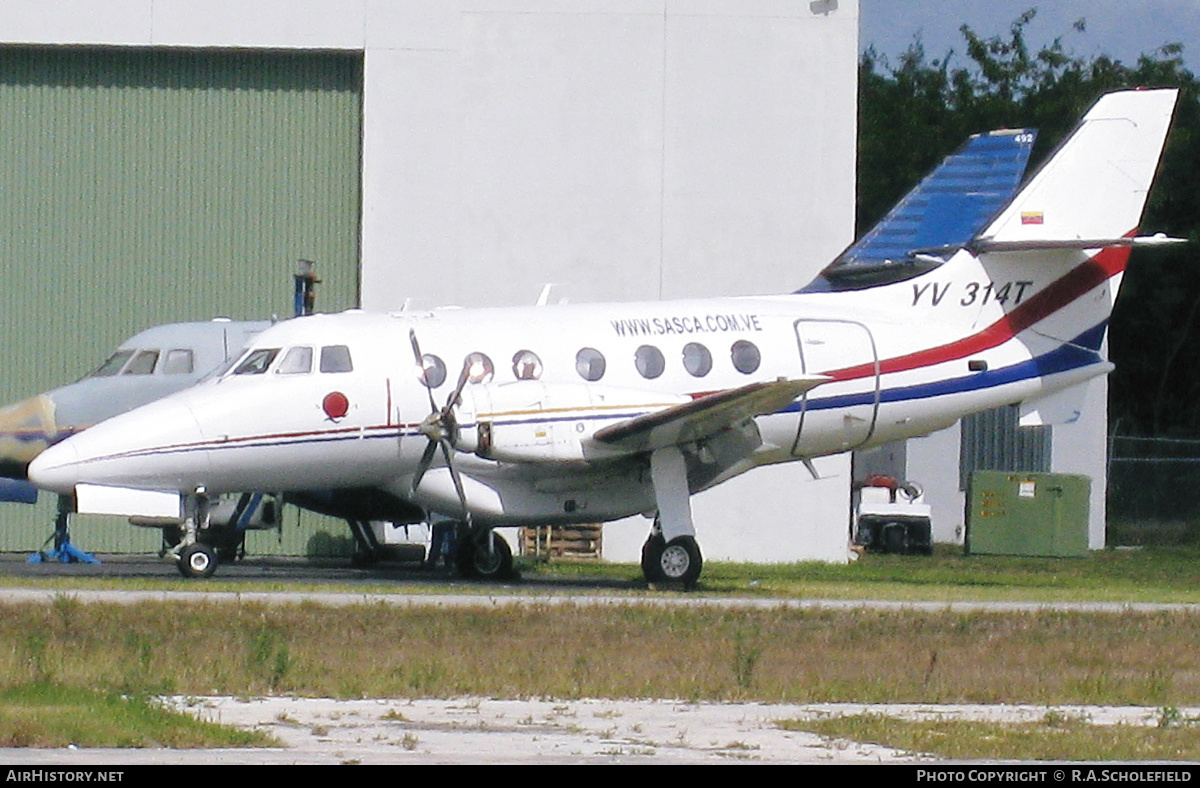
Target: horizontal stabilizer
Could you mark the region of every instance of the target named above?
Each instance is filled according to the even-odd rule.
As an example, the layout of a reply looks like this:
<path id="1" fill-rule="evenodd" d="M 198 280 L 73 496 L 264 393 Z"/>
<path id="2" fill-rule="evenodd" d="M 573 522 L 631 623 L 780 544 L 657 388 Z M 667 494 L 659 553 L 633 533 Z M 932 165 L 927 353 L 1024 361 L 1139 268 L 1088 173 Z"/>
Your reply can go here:
<path id="1" fill-rule="evenodd" d="M 822 375 L 810 375 L 795 378 L 749 384 L 739 388 L 708 394 L 697 399 L 612 425 L 596 432 L 592 439 L 598 442 L 635 451 L 649 451 L 702 439 L 761 415 L 777 412 L 811 389 L 831 379 Z"/>
<path id="2" fill-rule="evenodd" d="M 1153 236 L 1124 237 L 1096 239 L 1039 239 L 1004 241 L 997 241 L 981 238 L 972 242 L 968 247 L 974 254 L 1000 252 L 1022 252 L 1061 249 L 1099 249 L 1113 247 L 1155 247 L 1188 243 L 1188 239 L 1168 237 L 1160 233 Z"/>

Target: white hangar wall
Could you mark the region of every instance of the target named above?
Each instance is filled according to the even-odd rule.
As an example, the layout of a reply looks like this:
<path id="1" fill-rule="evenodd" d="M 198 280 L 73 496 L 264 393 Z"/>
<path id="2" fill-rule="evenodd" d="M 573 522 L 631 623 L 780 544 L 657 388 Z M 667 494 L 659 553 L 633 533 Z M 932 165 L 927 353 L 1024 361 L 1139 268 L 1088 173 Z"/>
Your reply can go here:
<path id="1" fill-rule="evenodd" d="M 801 286 L 853 239 L 858 0 L 370 0 L 14 0 L 0 20 L 0 40 L 9 43 L 136 46 L 245 47 L 363 51 L 364 61 L 362 173 L 361 299 L 366 310 L 451 304 L 471 306 L 531 303 L 547 281 L 558 285 L 554 297 L 579 302 L 787 292 Z M 760 470 L 696 497 L 694 508 L 702 547 L 709 558 L 772 561 L 844 558 L 849 488 L 849 457 L 822 460 L 820 482 L 796 464 Z M 635 559 L 645 534 L 645 522 L 606 528 L 606 556 L 622 560 Z"/>
<path id="2" fill-rule="evenodd" d="M 830 14 L 813 13 L 808 2 L 717 1 L 711 2 L 461 3 L 458 21 L 445 26 L 427 48 L 367 49 L 365 61 L 363 306 L 372 309 L 392 308 L 410 299 L 416 306 L 529 304 L 546 282 L 556 284 L 555 297 L 577 302 L 786 292 L 800 287 L 852 240 L 856 120 L 857 6 L 844 1 Z M 846 560 L 850 461 L 842 456 L 822 461 L 819 483 L 798 465 L 761 469 L 694 498 L 694 513 L 702 549 L 709 558 L 758 561 Z M 635 518 L 605 527 L 605 557 L 636 561 L 648 523 Z"/>

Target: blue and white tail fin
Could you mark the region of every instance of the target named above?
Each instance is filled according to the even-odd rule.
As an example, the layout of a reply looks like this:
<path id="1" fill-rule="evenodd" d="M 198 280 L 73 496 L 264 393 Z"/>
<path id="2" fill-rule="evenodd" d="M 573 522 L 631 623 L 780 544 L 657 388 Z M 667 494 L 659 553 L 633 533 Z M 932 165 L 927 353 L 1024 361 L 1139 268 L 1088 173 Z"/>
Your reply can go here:
<path id="1" fill-rule="evenodd" d="M 995 131 L 974 135 L 955 152 L 947 157 L 896 205 L 882 220 L 838 257 L 847 264 L 870 263 L 901 259 L 913 251 L 960 246 L 975 236 L 994 215 L 1011 199 L 1024 174 L 1037 130 L 1020 129 Z"/>
<path id="2" fill-rule="evenodd" d="M 866 233 L 837 257 L 820 278 L 799 292 L 813 292 L 829 289 L 832 279 L 838 280 L 838 285 L 853 287 L 873 284 L 879 271 L 909 261 L 914 251 L 938 251 L 961 247 L 968 243 L 1013 196 L 1024 174 L 1036 135 L 1036 129 L 995 130 L 974 135 L 956 151 L 948 156 Z"/>

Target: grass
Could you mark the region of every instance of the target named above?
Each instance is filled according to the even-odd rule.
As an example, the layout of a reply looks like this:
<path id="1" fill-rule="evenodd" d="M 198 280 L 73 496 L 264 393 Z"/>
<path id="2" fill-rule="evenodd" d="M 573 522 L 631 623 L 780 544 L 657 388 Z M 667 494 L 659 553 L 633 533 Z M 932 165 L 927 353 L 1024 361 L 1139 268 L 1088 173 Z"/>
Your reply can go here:
<path id="1" fill-rule="evenodd" d="M 1128 725 L 1093 725 L 1087 720 L 1048 713 L 1044 719 L 1036 723 L 1009 724 L 952 720 L 908 721 L 878 714 L 836 716 L 814 719 L 785 721 L 779 724 L 787 730 L 812 732 L 830 738 L 873 743 L 908 752 L 955 760 L 1147 761 L 1200 761 L 1200 729 L 1193 723 L 1149 727 Z"/>
<path id="2" fill-rule="evenodd" d="M 769 598 L 874 599 L 909 601 L 1091 601 L 1200 603 L 1200 547 L 1153 547 L 1096 551 L 1085 558 L 1036 558 L 1001 556 L 964 556 L 960 548 L 939 545 L 934 556 L 865 555 L 848 565 L 812 563 L 766 565 L 707 562 L 697 590 L 704 595 Z M 660 594 L 648 590 L 635 565 L 586 562 L 523 563 L 524 582 L 506 587 L 512 593 L 544 593 L 548 582 L 556 583 L 554 594 L 602 592 L 632 597 Z M 245 582 L 217 577 L 202 583 L 186 582 L 172 576 L 157 578 L 96 578 L 14 575 L 0 576 L 0 585 L 64 590 L 83 589 L 170 590 L 246 592 Z M 254 582 L 253 591 L 343 591 L 355 593 L 494 594 L 495 585 L 433 582 L 415 574 L 402 574 L 399 580 L 380 579 L 366 582 Z"/>
<path id="3" fill-rule="evenodd" d="M 58 748 L 73 745 L 87 747 L 169 747 L 173 748 L 278 746 L 278 742 L 261 732 L 240 730 L 198 720 L 188 715 L 168 710 L 147 697 L 129 696 L 51 682 L 30 682 L 0 688 L 0 747 L 33 747 Z"/>
<path id="4" fill-rule="evenodd" d="M 847 565 L 812 563 L 763 565 L 707 562 L 697 590 L 706 594 L 758 597 L 844 599 L 880 599 L 904 601 L 1092 601 L 1200 603 L 1200 548 L 1144 548 L 1095 551 L 1086 558 L 1046 558 L 1007 556 L 966 556 L 960 548 L 939 544 L 933 556 L 903 556 L 870 553 Z M 632 589 L 641 576 L 635 566 L 553 563 L 527 567 L 525 576 L 584 582 L 589 578 L 627 582 Z"/>
<path id="5" fill-rule="evenodd" d="M 173 600 L 129 605 L 79 602 L 69 594 L 73 588 L 247 591 L 243 582 L 9 576 L 1 584 L 62 590 L 52 603 L 0 604 L 0 686 L 16 694 L 0 695 L 0 742 L 192 746 L 162 718 L 143 729 L 124 721 L 125 733 L 106 734 L 111 719 L 164 712 L 143 699 L 159 694 L 252 696 L 272 693 L 317 697 L 436 697 L 673 698 L 720 701 L 1095 704 L 1172 708 L 1200 705 L 1200 613 L 954 612 L 684 608 L 652 605 L 667 592 L 647 589 L 634 565 L 528 564 L 515 593 L 588 593 L 616 593 L 622 603 L 603 606 L 534 603 L 519 607 L 448 608 L 367 604 L 332 609 L 309 603 L 274 605 Z M 699 592 L 707 596 L 835 599 L 1200 602 L 1200 549 L 1100 551 L 1085 559 L 1042 559 L 976 556 L 940 548 L 933 557 L 869 555 L 847 566 L 708 564 Z M 988 746 L 965 757 L 1027 757 L 1039 726 L 952 727 L 943 735 L 935 724 L 849 718 L 843 722 L 821 721 L 831 736 L 874 737 L 894 747 L 959 757 L 936 742 L 973 739 Z M 1039 737 L 1079 759 L 1089 753 L 1131 753 L 1128 758 L 1194 758 L 1199 725 L 1135 731 L 1072 726 Z M 356 593 L 494 593 L 495 587 L 419 581 L 404 583 L 255 583 L 253 591 L 347 590 Z M 73 723 L 90 715 L 95 733 L 77 733 Z M 63 713 L 59 692 L 85 699 Z M 217 731 L 205 746 L 224 746 Z"/>
<path id="6" fill-rule="evenodd" d="M 431 606 L 360 605 L 333 609 L 309 604 L 204 603 L 82 604 L 64 597 L 52 604 L 0 604 L 0 685 L 38 682 L 139 694 L 230 695 L 289 694 L 314 697 L 441 697 L 680 698 L 689 700 L 791 702 L 943 702 L 1200 706 L 1200 613 L 973 613 L 904 611 L 666 608 L 635 603 L 610 606 L 540 605 L 443 609 Z"/>

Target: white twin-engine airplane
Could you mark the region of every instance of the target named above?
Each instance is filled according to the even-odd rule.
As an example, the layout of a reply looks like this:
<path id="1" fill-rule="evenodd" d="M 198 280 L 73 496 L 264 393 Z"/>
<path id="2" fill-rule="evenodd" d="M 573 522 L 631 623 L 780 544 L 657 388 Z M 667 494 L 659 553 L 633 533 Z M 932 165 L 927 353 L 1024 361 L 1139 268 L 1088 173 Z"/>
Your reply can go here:
<path id="1" fill-rule="evenodd" d="M 966 414 L 1016 402 L 1030 412 L 1111 367 L 1099 349 L 1131 246 L 1172 241 L 1135 236 L 1172 116 L 1176 90 L 1144 90 L 1105 95 L 1046 164 L 999 211 L 973 218 L 953 214 L 954 200 L 924 194 L 934 220 L 894 257 L 869 252 L 905 240 L 864 238 L 804 290 L 786 295 L 658 302 L 311 316 L 281 323 L 260 333 L 228 371 L 213 380 L 108 420 L 45 450 L 29 465 L 29 478 L 42 488 L 76 496 L 79 510 L 186 520 L 179 558 L 185 575 L 210 575 L 217 559 L 195 534 L 205 527 L 209 497 L 225 492 L 372 489 L 462 523 L 470 535 L 460 556 L 480 576 L 501 576 L 511 569 L 511 554 L 495 526 L 607 521 L 640 513 L 655 517 L 641 560 L 646 579 L 694 583 L 702 568 L 688 496 L 760 465 L 809 459 L 944 429 Z"/>

